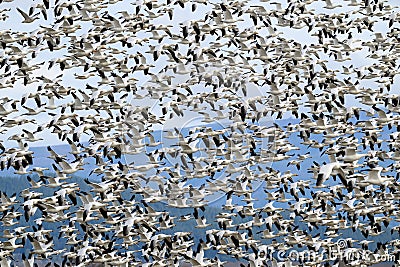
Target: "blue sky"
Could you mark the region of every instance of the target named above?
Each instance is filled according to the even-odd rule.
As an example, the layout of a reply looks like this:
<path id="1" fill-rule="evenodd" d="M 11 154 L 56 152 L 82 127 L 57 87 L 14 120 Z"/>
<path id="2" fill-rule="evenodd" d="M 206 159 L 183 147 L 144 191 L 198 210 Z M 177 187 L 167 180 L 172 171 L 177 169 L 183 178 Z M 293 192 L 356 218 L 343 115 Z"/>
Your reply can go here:
<path id="1" fill-rule="evenodd" d="M 30 60 L 30 64 L 40 64 L 39 69 L 33 72 L 35 76 L 44 76 L 50 79 L 54 79 L 62 73 L 60 83 L 66 86 L 84 89 L 86 84 L 95 85 L 99 81 L 99 77 L 93 76 L 85 80 L 76 79 L 74 75 L 82 75 L 86 74 L 79 68 L 61 72 L 57 66 L 48 70 L 49 61 L 68 55 L 69 38 L 63 38 L 62 42 L 66 47 L 58 51 L 51 52 L 44 50 L 39 51 L 36 58 Z M 48 12 L 48 20 L 39 19 L 29 24 L 21 23 L 22 17 L 15 8 L 18 6 L 27 13 L 30 6 L 42 2 L 38 1 L 24 1 L 26 7 L 15 1 L 2 3 L 2 8 L 8 8 L 12 10 L 4 12 L 10 17 L 0 24 L 0 31 L 10 30 L 14 32 L 36 32 L 39 36 L 42 29 L 41 26 L 48 27 L 54 27 L 52 8 Z M 174 12 L 173 21 L 169 20 L 167 13 L 153 20 L 153 25 L 157 26 L 166 25 L 171 25 L 171 33 L 180 33 L 180 26 L 191 20 L 197 20 L 212 10 L 213 6 L 198 5 L 195 12 L 191 12 L 191 5 L 187 4 L 183 10 L 179 5 L 173 5 Z M 343 66 L 351 66 L 358 67 L 367 66 L 377 62 L 377 60 L 365 57 L 365 48 L 351 54 L 351 59 L 344 62 L 337 62 L 327 55 L 322 55 L 319 60 L 326 61 L 326 65 L 329 69 L 341 71 Z M 285 39 L 299 42 L 301 46 L 314 44 L 318 43 L 318 38 L 307 32 L 307 27 L 300 29 L 281 27 L 273 20 L 277 32 L 282 32 Z M 155 130 L 171 128 L 182 125 L 182 121 L 186 122 L 201 122 L 202 115 L 196 112 L 186 111 L 183 118 L 176 116 L 165 121 L 164 125 L 154 125 Z M 18 80 L 12 88 L 1 89 L 1 93 L 15 99 L 36 91 L 41 82 L 36 82 L 25 86 Z M 307 6 L 308 10 L 320 15 L 339 13 L 357 9 L 346 5 L 349 1 L 342 2 L 342 7 L 331 10 L 324 8 L 324 1 L 316 1 Z M 161 56 L 156 63 L 152 62 L 152 55 L 144 53 L 149 47 L 145 44 L 141 47 L 130 49 L 127 53 L 132 54 L 139 52 L 146 56 L 147 62 L 154 63 L 151 72 L 156 73 L 168 64 L 166 56 Z M 139 100 L 129 94 L 129 103 L 141 107 L 148 106 L 153 114 L 160 115 L 159 99 L 146 98 Z M 121 1 L 107 8 L 107 13 L 115 17 L 120 17 L 119 11 L 126 10 L 133 13 L 136 7 L 128 1 Z M 362 42 L 371 41 L 375 38 L 373 32 L 365 31 L 361 34 L 352 29 L 353 38 L 350 45 L 360 48 Z M 56 136 L 45 131 L 40 135 L 45 140 L 33 143 L 30 146 L 38 146 L 61 143 Z M 249 97 L 258 96 L 265 96 L 265 90 L 269 90 L 267 86 L 259 87 L 253 84 L 248 84 Z M 135 73 L 137 89 L 155 86 L 148 83 L 148 77 L 139 73 Z M 238 29 L 254 28 L 252 21 L 247 14 L 242 14 L 243 21 L 237 23 Z M 373 31 L 384 34 L 388 32 L 387 21 L 378 21 L 374 24 Z M 362 107 L 367 109 L 371 108 L 361 104 L 353 95 L 346 95 L 346 105 Z M 0 136 L 8 146 L 16 143 L 6 141 L 9 136 L 20 132 L 21 128 L 15 127 Z M 84 36 L 90 33 L 90 22 L 81 22 L 82 28 L 75 33 L 76 36 Z M 44 112 L 35 116 L 38 125 L 45 125 L 52 118 Z M 266 2 L 250 1 L 248 5 L 262 5 L 266 8 L 277 8 L 274 4 Z M 188 75 L 176 75 L 172 85 L 178 85 L 188 77 Z M 400 84 L 397 77 L 390 93 L 395 94 L 400 93 Z M 361 82 L 360 87 L 376 88 L 376 82 Z M 56 105 L 65 105 L 74 99 L 70 97 L 63 100 L 56 100 Z M 142 31 L 136 37 L 141 38 L 151 38 L 150 32 Z M 200 92 L 206 89 L 201 85 L 195 85 L 191 87 L 194 92 Z M 208 38 L 203 44 L 207 45 L 216 40 L 213 36 Z M 264 27 L 259 29 L 260 36 L 267 35 L 267 31 Z M 30 124 L 23 126 L 30 130 L 35 130 L 37 126 Z M 162 44 L 171 44 L 175 42 L 167 37 Z M 77 113 L 81 115 L 94 114 L 90 111 L 80 111 Z M 21 107 L 20 112 L 12 113 L 14 117 L 26 112 Z M 180 46 L 182 55 L 187 52 L 185 46 Z M 287 6 L 286 1 L 280 1 L 284 10 Z M 397 2 L 393 0 L 386 2 L 394 6 Z M 241 52 L 233 47 L 226 49 L 236 52 Z M 257 72 L 262 72 L 259 65 L 254 67 Z M 27 106 L 34 105 L 33 100 L 28 100 Z M 138 95 L 144 95 L 146 90 L 139 90 Z M 300 112 L 308 112 L 308 108 L 300 108 Z M 115 49 L 121 49 L 120 45 L 115 45 Z M 85 136 L 82 140 L 87 141 L 89 136 Z M 122 59 L 122 54 L 114 57 Z M 289 118 L 291 114 L 286 114 L 284 118 Z M 301 101 L 305 102 L 307 98 L 303 97 Z M 359 15 L 353 14 L 355 20 Z M 209 1 L 215 4 L 219 1 Z M 63 13 L 68 14 L 65 8 Z M 75 9 L 76 14 L 80 12 Z M 191 67 L 189 62 L 187 68 Z"/>

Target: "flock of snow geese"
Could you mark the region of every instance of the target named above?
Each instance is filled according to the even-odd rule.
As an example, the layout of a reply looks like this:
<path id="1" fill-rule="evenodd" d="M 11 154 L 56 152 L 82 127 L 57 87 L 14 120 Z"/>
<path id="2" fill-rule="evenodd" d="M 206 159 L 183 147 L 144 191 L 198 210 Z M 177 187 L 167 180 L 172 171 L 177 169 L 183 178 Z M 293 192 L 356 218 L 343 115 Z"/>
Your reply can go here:
<path id="1" fill-rule="evenodd" d="M 27 180 L 30 186 L 13 195 L 0 187 L 0 262 L 1 266 L 76 266 L 100 265 L 115 266 L 223 266 L 228 263 L 243 266 L 367 266 L 386 261 L 385 255 L 394 255 L 390 263 L 397 266 L 400 262 L 399 220 L 400 117 L 399 72 L 400 35 L 399 7 L 386 0 L 306 0 L 268 1 L 141 0 L 133 1 L 54 0 L 33 1 L 30 7 L 3 0 L 0 20 L 13 29 L 0 29 L 0 169 L 3 174 L 11 171 Z M 343 237 L 346 243 L 342 253 L 363 253 L 364 257 L 332 259 L 325 254 Z M 31 148 L 52 142 L 69 146 L 69 153 L 60 153 L 55 145 L 46 146 L 49 165 L 37 158 Z M 313 251 L 319 257 L 294 259 L 278 257 L 276 252 Z M 193 118 L 200 118 L 200 123 L 194 126 L 184 123 Z M 180 231 L 184 225 L 194 225 L 193 231 Z M 173 216 L 177 209 L 187 213 L 182 216 Z M 219 212 L 210 219 L 210 208 Z M 81 183 L 71 182 L 77 175 Z M 84 191 L 82 183 L 91 188 Z"/>

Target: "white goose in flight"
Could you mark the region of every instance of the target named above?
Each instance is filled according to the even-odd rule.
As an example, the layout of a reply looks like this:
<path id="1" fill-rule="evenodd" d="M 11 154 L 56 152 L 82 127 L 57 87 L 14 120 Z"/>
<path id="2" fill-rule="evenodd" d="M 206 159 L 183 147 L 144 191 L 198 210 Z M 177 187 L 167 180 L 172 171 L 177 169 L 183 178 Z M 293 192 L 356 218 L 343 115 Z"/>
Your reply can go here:
<path id="1" fill-rule="evenodd" d="M 346 174 L 343 168 L 343 164 L 339 162 L 330 162 L 332 163 L 328 163 L 321 166 L 320 167 L 317 177 L 316 188 L 319 188 L 325 187 L 327 186 L 323 184 L 331 175 L 338 175 L 340 179 L 345 186 L 347 185 Z"/>
<path id="2" fill-rule="evenodd" d="M 376 185 L 380 185 L 378 186 L 384 185 L 388 185 L 392 182 L 394 181 L 394 177 L 383 177 L 382 178 L 381 173 L 384 169 L 383 167 L 379 166 L 378 166 L 368 170 L 368 175 L 365 180 L 358 184 L 363 185 L 371 185 L 369 184 Z M 363 171 L 367 171 L 365 170 L 360 170 Z"/>
<path id="3" fill-rule="evenodd" d="M 340 161 L 344 161 L 346 163 L 354 163 L 361 159 L 362 158 L 369 155 L 368 153 L 357 153 L 356 148 L 355 148 L 349 147 L 351 148 L 346 148 L 345 153 L 346 154 L 342 157 L 338 157 L 339 162 Z"/>

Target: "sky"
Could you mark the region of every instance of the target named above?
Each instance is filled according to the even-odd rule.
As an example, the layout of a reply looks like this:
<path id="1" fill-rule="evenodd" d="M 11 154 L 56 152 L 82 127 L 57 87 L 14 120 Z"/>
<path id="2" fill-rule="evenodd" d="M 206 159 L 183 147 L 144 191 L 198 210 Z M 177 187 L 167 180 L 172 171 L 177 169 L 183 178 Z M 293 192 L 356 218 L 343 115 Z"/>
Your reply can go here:
<path id="1" fill-rule="evenodd" d="M 53 80 L 62 73 L 60 81 L 64 86 L 84 89 L 87 84 L 94 85 L 101 79 L 96 75 L 84 80 L 77 79 L 75 75 L 86 75 L 81 68 L 74 68 L 68 71 L 61 72 L 58 67 L 48 68 L 50 61 L 66 56 L 68 52 L 68 38 L 63 38 L 64 48 L 53 52 L 42 50 L 37 52 L 38 56 L 30 61 L 31 64 L 37 64 L 38 69 L 33 72 L 33 76 L 43 76 Z M 3 14 L 8 14 L 8 18 L 0 24 L 0 31 L 10 30 L 14 32 L 36 32 L 39 36 L 42 27 L 54 27 L 52 8 L 48 13 L 48 20 L 44 20 L 42 16 L 31 24 L 21 23 L 22 17 L 16 9 L 18 7 L 27 13 L 30 6 L 40 3 L 42 1 L 25 1 L 2 2 Z M 173 5 L 174 13 L 172 22 L 165 13 L 152 21 L 155 26 L 170 25 L 170 32 L 178 34 L 181 30 L 179 25 L 185 25 L 191 20 L 196 20 L 211 12 L 213 6 L 197 5 L 195 12 L 191 12 L 191 5 L 187 4 L 184 9 L 177 5 Z M 205 123 L 202 115 L 197 112 L 185 112 L 183 117 L 176 116 L 169 118 L 161 125 L 154 125 L 154 130 L 162 130 L 189 125 Z M 372 64 L 377 60 L 370 58 L 365 58 L 365 49 L 351 54 L 351 59 L 342 63 L 336 62 L 326 55 L 318 60 L 325 60 L 327 68 L 341 71 L 343 66 L 355 66 L 359 67 Z M 295 41 L 301 44 L 309 46 L 318 42 L 317 37 L 309 34 L 306 27 L 299 29 L 282 27 L 273 22 L 277 32 L 282 32 L 285 39 Z M 35 92 L 42 83 L 38 81 L 25 86 L 18 80 L 12 88 L 0 89 L 0 93 L 14 99 L 20 98 L 24 95 Z M 128 53 L 133 54 L 140 51 L 146 57 L 146 61 L 155 66 L 150 71 L 155 74 L 168 65 L 167 56 L 161 56 L 157 62 L 152 62 L 152 55 L 144 52 L 148 50 L 146 43 L 142 47 L 130 49 Z M 147 97 L 139 100 L 130 95 L 129 103 L 138 107 L 148 107 L 150 111 L 158 116 L 161 114 L 160 99 L 151 99 Z M 353 7 L 346 6 L 349 1 L 339 1 L 344 6 L 331 10 L 324 8 L 324 1 L 315 1 L 308 6 L 308 10 L 312 11 L 316 14 L 330 14 L 347 11 Z M 115 17 L 120 17 L 120 11 L 126 10 L 129 14 L 135 11 L 135 6 L 129 1 L 120 1 L 103 10 Z M 360 46 L 362 42 L 373 40 L 375 35 L 371 32 L 365 31 L 361 34 L 354 30 L 352 40 L 348 42 L 354 46 Z M 138 95 L 145 95 L 147 86 L 151 88 L 155 84 L 149 83 L 149 77 L 136 72 L 134 77 L 138 80 L 135 87 L 144 90 L 138 90 Z M 249 97 L 264 96 L 269 86 L 257 86 L 253 84 L 248 84 L 248 96 L 241 96 L 245 102 Z M 50 144 L 61 144 L 57 137 L 46 131 L 40 134 L 44 140 L 30 144 L 32 146 L 42 146 Z M 6 141 L 11 135 L 21 132 L 21 128 L 15 127 L 0 135 L 0 139 L 7 145 L 16 145 L 14 141 Z M 82 21 L 80 29 L 76 31 L 75 36 L 84 36 L 90 33 L 90 21 Z M 243 14 L 243 21 L 236 23 L 240 29 L 253 28 L 253 24 L 248 14 Z M 52 117 L 44 112 L 35 116 L 38 125 L 46 126 L 48 122 Z M 374 24 L 374 32 L 388 33 L 387 22 L 383 21 Z M 367 108 L 351 95 L 347 95 L 346 103 L 348 107 L 354 106 Z M 171 86 L 178 86 L 187 79 L 188 75 L 175 75 Z M 400 94 L 400 82 L 396 77 L 391 94 Z M 63 100 L 56 100 L 56 105 L 65 105 L 74 100 L 70 97 Z M 145 31 L 137 34 L 137 38 L 151 38 L 151 33 Z M 190 88 L 195 92 L 200 92 L 205 89 L 201 84 Z M 277 8 L 272 2 L 262 2 L 265 8 Z M 376 84 L 371 82 L 367 82 L 358 86 L 374 88 Z M 20 111 L 11 115 L 18 117 L 27 111 L 20 107 Z M 203 44 L 210 44 L 216 41 L 211 35 Z M 259 32 L 260 36 L 268 35 L 264 26 Z M 33 131 L 38 126 L 26 124 L 27 129 Z M 78 111 L 80 115 L 94 114 L 89 111 Z M 277 1 L 281 3 L 283 10 L 287 7 L 287 1 Z M 180 46 L 182 55 L 187 53 L 185 46 Z M 249 1 L 249 5 L 259 5 L 259 1 Z M 163 44 L 175 43 L 167 37 Z M 232 46 L 228 48 L 223 48 L 237 52 L 241 52 Z M 26 106 L 35 106 L 33 100 L 29 100 Z M 259 65 L 254 67 L 257 72 L 262 72 Z M 283 118 L 290 118 L 292 114 L 286 113 Z M 387 2 L 394 6 L 397 2 L 392 0 Z M 122 59 L 124 55 L 115 55 L 116 58 Z M 85 136 L 82 140 L 86 142 L 90 136 Z M 121 50 L 121 45 L 115 45 L 115 48 Z M 194 67 L 189 63 L 186 68 Z M 217 4 L 220 1 L 209 1 Z M 68 14 L 67 10 L 63 10 L 64 14 Z M 307 112 L 306 108 L 299 112 Z M 301 101 L 307 101 L 306 96 Z M 267 120 L 274 120 L 274 118 L 267 118 Z M 55 2 L 51 1 L 52 7 Z M 99 16 L 103 15 L 99 11 Z"/>
<path id="2" fill-rule="evenodd" d="M 109 84 L 99 85 L 100 78 L 95 71 L 84 72 L 82 68 L 73 68 L 61 72 L 57 64 L 49 69 L 50 62 L 69 55 L 70 40 L 74 35 L 80 37 L 90 34 L 90 22 L 81 22 L 81 27 L 75 34 L 62 40 L 62 49 L 52 52 L 45 50 L 37 51 L 37 57 L 29 60 L 31 65 L 35 65 L 39 68 L 33 72 L 32 76 L 45 77 L 66 87 L 71 87 L 79 89 L 90 95 L 96 93 L 86 88 L 88 84 L 100 90 L 110 90 Z M 321 164 L 329 161 L 326 154 L 314 147 L 301 144 L 296 131 L 289 139 L 291 144 L 299 148 L 289 152 L 291 159 L 273 163 L 271 158 L 262 163 L 246 164 L 252 174 L 262 173 L 261 169 L 270 166 L 279 171 L 270 175 L 284 175 L 285 171 L 299 175 L 295 180 L 308 180 L 315 185 L 308 167 L 314 166 L 314 160 Z M 211 111 L 200 104 L 200 111 L 191 111 L 185 110 L 183 116 L 166 117 L 162 124 L 153 124 L 150 130 L 155 131 L 170 130 L 174 128 L 187 132 L 188 128 L 206 124 L 210 124 L 214 128 L 225 128 L 228 120 L 208 118 L 205 114 Z M 42 27 L 54 27 L 50 7 L 48 20 L 39 19 L 30 24 L 21 23 L 22 17 L 16 9 L 17 5 L 26 12 L 32 3 L 41 3 L 37 1 L 23 1 L 27 6 L 21 5 L 21 1 L 10 3 L 3 3 L 2 8 L 12 8 L 6 12 L 10 18 L 0 24 L 0 33 L 9 30 L 16 32 L 33 32 L 39 35 Z M 160 117 L 162 113 L 161 106 L 172 100 L 167 97 L 162 98 L 158 96 L 138 98 L 147 94 L 148 89 L 153 90 L 160 86 L 150 81 L 151 77 L 135 72 L 137 95 L 128 94 L 128 103 L 137 109 L 148 109 L 150 113 Z M 171 25 L 171 33 L 180 34 L 180 25 L 185 24 L 191 20 L 197 20 L 212 11 L 212 5 L 205 7 L 198 6 L 195 12 L 191 12 L 191 5 L 186 3 L 186 8 L 182 9 L 179 5 L 173 5 L 174 17 L 171 22 L 166 15 L 162 15 L 153 21 L 153 25 L 160 27 Z M 313 57 L 316 62 L 324 62 L 329 70 L 341 72 L 344 66 L 353 66 L 358 69 L 378 62 L 375 58 L 365 58 L 366 48 L 362 48 L 357 52 L 352 53 L 349 60 L 342 62 L 335 61 L 331 55 L 323 55 L 319 58 Z M 37 123 L 29 123 L 9 129 L 0 135 L 3 145 L 16 148 L 17 144 L 14 140 L 8 140 L 12 135 L 21 133 L 22 129 L 33 131 L 40 125 L 46 129 L 50 120 L 61 113 L 60 108 L 54 110 L 50 114 L 43 112 L 33 116 Z M 152 55 L 146 52 L 150 45 L 158 45 L 153 41 L 145 41 L 142 46 L 136 46 L 125 53 L 116 54 L 109 50 L 107 51 L 108 59 L 123 60 L 125 56 L 134 55 L 140 52 L 145 56 L 147 63 L 154 65 L 149 71 L 156 74 L 170 64 L 166 55 L 162 55 L 157 62 L 153 62 Z M 299 43 L 302 48 L 303 53 L 308 53 L 310 46 L 318 43 L 318 37 L 309 34 L 306 27 L 300 29 L 281 27 L 272 21 L 276 32 L 282 32 L 282 38 Z M 246 177 L 247 173 L 241 172 L 229 174 L 226 169 L 218 173 L 216 179 L 221 181 L 230 179 L 236 181 L 248 179 L 253 185 L 256 193 L 251 195 L 256 198 L 264 198 L 265 185 L 261 178 Z M 352 30 L 353 39 L 345 41 L 351 46 L 361 48 L 363 43 L 376 39 L 375 33 L 388 33 L 387 21 L 375 23 L 373 28 L 374 32 L 365 31 L 360 35 L 356 30 Z M 18 80 L 12 88 L 0 89 L 0 96 L 18 99 L 35 92 L 43 83 L 37 80 L 25 86 Z M 237 96 L 245 102 L 256 97 L 266 98 L 270 89 L 268 85 L 257 85 L 246 83 L 247 94 L 239 90 Z M 321 16 L 348 11 L 351 7 L 346 6 L 349 1 L 332 1 L 336 3 L 341 3 L 344 7 L 332 10 L 324 8 L 324 1 L 316 1 L 309 5 L 308 9 Z M 57 135 L 45 130 L 37 136 L 44 139 L 30 144 L 31 147 L 65 144 L 59 141 Z M 121 11 L 134 12 L 135 8 L 130 1 L 120 1 L 105 11 L 112 16 L 119 17 Z M 135 162 L 135 167 L 147 163 L 148 158 L 142 154 L 152 152 L 163 148 L 158 146 L 150 148 L 147 145 L 143 153 L 124 158 L 126 162 Z M 302 169 L 297 171 L 295 165 L 289 165 L 288 161 L 302 155 L 304 151 L 312 151 L 311 158 L 302 162 Z M 174 74 L 170 88 L 178 88 L 190 78 L 190 74 Z M 348 94 L 346 101 L 346 107 L 361 107 L 367 110 L 371 108 L 360 103 L 360 99 Z M 221 68 L 215 67 L 208 67 L 204 70 L 207 74 L 235 70 L 235 66 L 221 66 Z M 248 14 L 243 14 L 243 20 L 237 24 L 241 30 L 254 27 Z M 148 180 L 159 171 L 168 179 L 167 171 L 160 166 L 145 172 Z M 218 191 L 218 195 L 209 196 L 211 200 L 220 199 L 212 204 L 219 206 L 223 205 L 226 200 L 224 193 Z M 194 94 L 212 91 L 201 84 L 189 86 Z M 54 104 L 66 107 L 74 100 L 72 95 L 60 100 L 56 99 Z M 203 44 L 203 49 L 223 40 L 217 40 L 215 36 L 207 36 Z M 201 179 L 187 179 L 184 184 L 199 183 L 195 186 L 200 187 L 208 177 L 205 173 Z M 267 127 L 277 120 L 274 116 L 261 119 L 257 124 Z M 131 38 L 152 38 L 151 28 L 136 35 L 132 34 Z M 210 168 L 209 164 L 198 159 L 209 156 L 203 151 L 195 155 L 201 167 Z M 365 81 L 358 86 L 377 90 L 378 82 Z M 53 161 L 42 156 L 43 162 L 39 162 L 41 157 L 35 157 L 35 165 L 43 167 Z M 275 8 L 275 4 L 269 2 L 249 1 L 249 5 L 255 5 L 264 4 L 266 9 Z M 251 59 L 250 63 L 254 68 L 256 73 L 263 73 L 262 65 Z M 8 118 L 23 118 L 26 111 L 18 105 L 20 111 L 12 114 Z M 173 160 L 159 160 L 167 163 L 164 167 L 170 167 L 182 160 L 179 156 Z M 391 94 L 400 94 L 400 83 L 396 77 Z M 330 178 L 326 183 L 328 187 L 320 190 L 325 191 L 331 190 L 329 186 L 342 183 Z M 81 116 L 96 115 L 95 110 L 75 111 Z M 159 136 L 160 132 L 154 135 L 156 142 L 163 141 L 167 149 L 171 143 Z M 240 49 L 231 46 L 221 48 L 234 53 L 242 53 Z M 184 177 L 192 174 L 180 168 L 182 164 L 175 168 Z M 113 44 L 108 47 L 122 52 L 124 48 L 119 44 Z M 317 143 L 321 143 L 323 136 L 313 133 L 312 137 Z M 221 99 L 218 103 L 223 108 L 230 104 L 228 99 Z M 269 36 L 268 32 L 264 27 L 259 29 L 259 36 Z M 268 152 L 268 144 L 263 144 L 257 153 Z M 288 111 L 281 119 L 289 121 L 294 118 Z M 83 133 L 80 143 L 87 142 L 91 136 Z M 212 155 L 208 158 L 216 161 L 227 155 Z M 36 108 L 35 100 L 29 99 L 25 105 Z M 180 46 L 179 53 L 186 55 L 188 51 L 185 46 Z M 155 181 L 145 185 L 149 188 L 157 188 L 158 184 Z M 175 40 L 169 40 L 166 36 L 163 45 L 174 44 Z M 238 73 L 238 81 L 246 79 L 246 73 Z M 187 63 L 184 69 L 193 70 L 195 66 L 191 63 Z M 257 208 L 265 205 L 265 199 L 254 204 Z M 299 112 L 309 113 L 309 107 L 301 107 Z M 300 98 L 299 103 L 305 104 L 308 100 L 307 96 Z M 387 140 L 389 132 L 384 132 L 380 138 Z M 79 75 L 93 75 L 86 79 L 80 80 Z M 108 117 L 103 109 L 98 115 Z M 354 133 L 355 138 L 361 138 L 362 133 Z M 43 146 L 40 153 L 47 154 L 47 150 Z M 281 1 L 284 10 L 287 6 L 286 1 Z M 234 167 L 242 167 L 238 159 Z M 304 197 L 308 197 L 314 189 L 310 189 Z M 116 93 L 116 98 L 121 97 L 125 93 Z M 321 93 L 321 89 L 316 89 L 313 94 Z M 97 49 L 101 49 L 100 44 L 93 44 Z M 60 154 L 67 154 L 68 152 L 60 149 Z M 166 86 L 169 83 L 159 76 Z M 243 156 L 248 157 L 249 153 L 247 149 Z M 387 2 L 394 5 L 396 1 L 392 0 Z M 40 156 L 37 148 L 35 156 Z M 397 175 L 391 172 L 384 175 Z M 333 93 L 338 88 L 331 88 Z M 355 20 L 359 15 L 353 14 Z M 384 162 L 380 165 L 389 164 L 389 162 Z M 104 15 L 101 10 L 98 15 Z M 14 72 L 17 66 L 12 66 Z M 247 140 L 243 145 L 249 145 Z M 356 147 L 361 147 L 359 141 Z M 197 49 L 194 45 L 190 49 Z M 268 68 L 275 68 L 272 64 Z M 290 204 L 284 203 L 275 206 Z M 111 76 L 110 81 L 115 82 Z M 171 70 L 167 74 L 173 74 Z M 382 151 L 388 148 L 382 147 Z M 90 158 L 85 161 L 94 160 Z M 69 13 L 64 9 L 65 14 Z M 97 167 L 92 164 L 92 168 Z"/>

